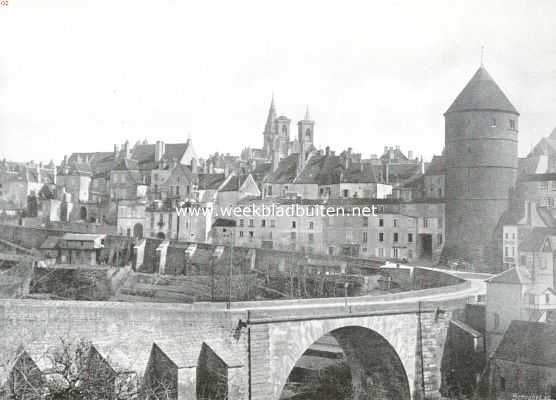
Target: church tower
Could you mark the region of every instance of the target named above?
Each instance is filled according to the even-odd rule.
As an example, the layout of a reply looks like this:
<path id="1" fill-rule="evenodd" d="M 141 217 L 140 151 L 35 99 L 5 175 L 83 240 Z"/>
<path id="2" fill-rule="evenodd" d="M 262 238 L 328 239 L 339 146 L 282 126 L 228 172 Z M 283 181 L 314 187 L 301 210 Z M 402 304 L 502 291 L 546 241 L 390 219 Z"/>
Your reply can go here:
<path id="1" fill-rule="evenodd" d="M 298 166 L 298 175 L 302 171 L 313 147 L 314 132 L 314 128 L 315 122 L 310 118 L 309 111 L 308 107 L 307 107 L 304 119 L 299 121 L 298 122 L 298 141 L 299 145 Z"/>
<path id="2" fill-rule="evenodd" d="M 269 159 L 273 156 L 273 150 L 274 138 L 277 132 L 276 125 L 275 121 L 277 116 L 276 111 L 274 100 L 274 96 L 273 95 L 268 113 L 264 131 L 263 132 L 264 138 L 263 149 L 266 157 Z"/>
<path id="3" fill-rule="evenodd" d="M 466 256 L 475 261 L 484 260 L 486 247 L 492 242 L 495 228 L 502 214 L 508 207 L 510 190 L 514 187 L 517 178 L 518 112 L 482 65 L 445 113 L 446 216 L 446 239 L 445 250 L 448 256 Z"/>

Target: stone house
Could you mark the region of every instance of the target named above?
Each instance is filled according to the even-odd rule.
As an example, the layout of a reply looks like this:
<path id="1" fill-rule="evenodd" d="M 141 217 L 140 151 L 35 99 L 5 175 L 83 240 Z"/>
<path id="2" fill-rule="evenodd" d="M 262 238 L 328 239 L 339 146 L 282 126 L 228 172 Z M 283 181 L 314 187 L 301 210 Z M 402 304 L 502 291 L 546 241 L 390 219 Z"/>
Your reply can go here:
<path id="1" fill-rule="evenodd" d="M 490 387 L 492 398 L 503 399 L 510 399 L 520 395 L 529 396 L 528 398 L 554 398 L 556 394 L 556 326 L 539 322 L 513 320 L 509 326 L 490 360 Z"/>
<path id="2" fill-rule="evenodd" d="M 58 243 L 59 250 L 59 257 L 58 262 L 61 264 L 73 264 L 96 265 L 100 264 L 101 260 L 101 252 L 104 247 L 104 241 L 107 235 L 101 234 L 87 234 L 65 233 L 60 239 Z"/>

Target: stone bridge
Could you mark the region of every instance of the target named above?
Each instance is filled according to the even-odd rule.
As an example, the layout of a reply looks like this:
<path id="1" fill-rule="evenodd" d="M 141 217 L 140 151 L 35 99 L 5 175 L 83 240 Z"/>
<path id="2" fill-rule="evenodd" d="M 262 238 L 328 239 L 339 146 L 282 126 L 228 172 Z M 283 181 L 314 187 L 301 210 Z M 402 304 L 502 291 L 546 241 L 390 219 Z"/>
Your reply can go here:
<path id="1" fill-rule="evenodd" d="M 460 313 L 468 302 L 486 293 L 482 279 L 471 279 L 452 286 L 370 297 L 232 303 L 231 311 L 221 304 L 199 303 L 193 305 L 171 304 L 15 300 L 0 300 L 0 356 L 7 360 L 21 344 L 39 369 L 45 368 L 44 353 L 61 337 L 88 338 L 101 355 L 116 369 L 132 370 L 150 380 L 165 371 L 170 371 L 179 399 L 197 399 L 200 381 L 216 375 L 224 378 L 229 400 L 278 400 L 290 373 L 299 359 L 310 346 L 325 335 L 331 334 L 340 345 L 350 366 L 355 398 L 416 399 L 438 397 L 442 376 L 442 365 L 449 321 Z M 5 368 L 0 377 L 5 381 L 10 371 Z"/>

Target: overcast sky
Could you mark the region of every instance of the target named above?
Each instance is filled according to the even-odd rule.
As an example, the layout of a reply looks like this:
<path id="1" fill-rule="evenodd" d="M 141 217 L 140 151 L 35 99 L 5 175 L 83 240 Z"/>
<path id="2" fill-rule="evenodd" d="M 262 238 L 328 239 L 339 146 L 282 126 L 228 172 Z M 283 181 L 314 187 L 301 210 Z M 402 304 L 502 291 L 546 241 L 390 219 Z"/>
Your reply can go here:
<path id="1" fill-rule="evenodd" d="M 70 152 L 111 151 L 114 143 L 162 140 L 169 143 L 186 141 L 189 132 L 201 157 L 217 151 L 239 153 L 244 146 L 262 147 L 262 132 L 272 92 L 279 112 L 292 119 L 292 127 L 303 117 L 306 103 L 316 124 L 315 145 L 339 150 L 350 147 L 366 156 L 381 152 L 384 145 L 397 145 L 429 158 L 443 149 L 444 123 L 443 114 L 480 64 L 480 48 L 484 44 L 486 68 L 520 112 L 519 153 L 524 156 L 533 144 L 556 127 L 556 1 L 347 1 L 219 1 L 9 0 L 8 6 L 0 6 L 0 159 L 59 161 Z"/>

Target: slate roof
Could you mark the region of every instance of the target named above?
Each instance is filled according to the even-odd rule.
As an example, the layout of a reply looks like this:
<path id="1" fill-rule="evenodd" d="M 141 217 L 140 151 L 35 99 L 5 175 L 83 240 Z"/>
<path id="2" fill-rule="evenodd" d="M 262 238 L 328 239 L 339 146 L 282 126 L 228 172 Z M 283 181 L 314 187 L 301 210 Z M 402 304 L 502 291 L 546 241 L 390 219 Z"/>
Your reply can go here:
<path id="1" fill-rule="evenodd" d="M 68 159 L 68 164 L 87 164 L 93 176 L 100 176 L 104 175 L 112 169 L 115 161 L 115 156 L 113 152 L 96 152 L 92 153 L 73 153 Z M 88 158 L 88 163 L 84 163 L 86 158 Z"/>
<path id="2" fill-rule="evenodd" d="M 154 166 L 155 160 L 155 154 L 156 144 L 137 144 L 132 150 L 131 158 L 137 161 L 141 167 L 146 166 L 150 168 Z M 188 143 L 174 143 L 176 144 L 165 143 L 164 147 L 165 147 L 162 160 L 169 161 L 173 160 L 180 161 L 187 149 L 189 145 Z"/>
<path id="3" fill-rule="evenodd" d="M 528 272 L 524 268 L 518 267 L 514 267 L 503 272 L 485 281 L 489 283 L 514 284 L 527 284 L 531 283 Z"/>
<path id="4" fill-rule="evenodd" d="M 556 326 L 540 322 L 522 321 L 515 320 L 511 322 L 494 354 L 495 359 L 506 360 L 522 364 L 526 364 L 556 368 Z"/>
<path id="5" fill-rule="evenodd" d="M 438 156 L 434 155 L 425 173 L 426 176 L 444 175 L 445 174 L 445 170 L 444 157 L 442 156 Z"/>
<path id="6" fill-rule="evenodd" d="M 113 169 L 114 170 L 120 170 L 118 171 L 127 170 L 131 170 L 136 171 L 134 170 L 139 170 L 139 166 L 137 161 L 132 159 L 127 159 L 123 158 L 119 160 L 118 160 Z"/>
<path id="7" fill-rule="evenodd" d="M 519 252 L 536 252 L 540 251 L 543 244 L 548 236 L 552 235 L 556 235 L 556 229 L 551 228 L 539 227 L 535 227 L 523 241 L 519 245 Z"/>
<path id="8" fill-rule="evenodd" d="M 384 162 L 388 162 L 389 160 L 402 161 L 406 161 L 410 160 L 403 154 L 399 148 L 394 148 L 386 150 L 380 158 L 380 160 Z"/>
<path id="9" fill-rule="evenodd" d="M 525 158 L 518 158 L 518 174 L 521 178 L 521 176 L 526 176 L 535 174 L 537 170 L 538 164 L 541 156 L 529 156 Z"/>
<path id="10" fill-rule="evenodd" d="M 519 113 L 486 70 L 482 65 L 477 71 L 446 112 L 446 113 L 485 110 L 503 111 L 519 115 Z"/>
<path id="11" fill-rule="evenodd" d="M 309 159 L 304 169 L 295 180 L 295 183 L 302 183 L 324 185 L 343 183 L 378 183 L 377 175 L 373 166 L 368 163 L 350 162 L 348 167 L 346 168 L 345 158 L 341 156 L 331 155 L 315 155 Z"/>
<path id="12" fill-rule="evenodd" d="M 215 174 L 197 174 L 198 182 L 198 188 L 201 190 L 217 190 L 224 182 L 226 178 L 225 174 L 221 173 Z"/>
<path id="13" fill-rule="evenodd" d="M 281 160 L 276 171 L 272 172 L 267 179 L 270 183 L 278 184 L 293 183 L 296 177 L 297 173 L 297 168 L 298 154 L 290 154 L 289 156 Z"/>
<path id="14" fill-rule="evenodd" d="M 231 177 L 228 181 L 220 191 L 223 192 L 238 191 L 241 186 L 245 182 L 249 175 L 241 175 L 239 176 L 235 175 Z"/>

